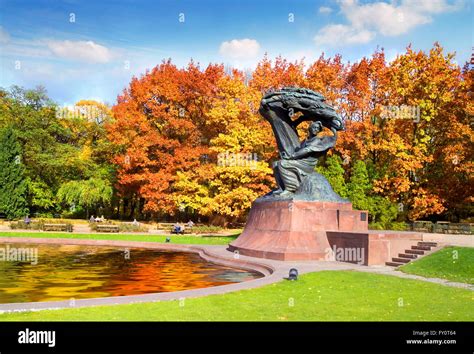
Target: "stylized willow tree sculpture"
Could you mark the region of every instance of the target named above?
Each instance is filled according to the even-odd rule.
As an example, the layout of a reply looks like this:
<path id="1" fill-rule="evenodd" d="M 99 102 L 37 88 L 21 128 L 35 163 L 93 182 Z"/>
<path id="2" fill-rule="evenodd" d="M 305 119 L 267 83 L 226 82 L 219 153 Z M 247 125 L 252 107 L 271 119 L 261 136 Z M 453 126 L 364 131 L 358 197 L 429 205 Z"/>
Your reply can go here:
<path id="1" fill-rule="evenodd" d="M 283 198 L 295 196 L 305 199 L 316 200 L 333 200 L 338 201 L 342 200 L 333 190 L 325 178 L 314 171 L 319 158 L 325 155 L 329 149 L 335 145 L 337 138 L 337 131 L 343 130 L 343 123 L 340 117 L 333 108 L 326 103 L 323 95 L 308 89 L 289 87 L 285 87 L 280 90 L 269 92 L 262 98 L 259 113 L 271 124 L 282 160 L 275 162 L 273 167 L 275 176 L 279 189 L 269 194 L 274 197 Z M 304 121 L 312 121 L 309 130 L 307 139 L 300 142 L 296 127 Z M 318 136 L 324 126 L 333 132 L 333 136 Z M 297 112 L 301 113 L 298 118 L 293 119 Z"/>

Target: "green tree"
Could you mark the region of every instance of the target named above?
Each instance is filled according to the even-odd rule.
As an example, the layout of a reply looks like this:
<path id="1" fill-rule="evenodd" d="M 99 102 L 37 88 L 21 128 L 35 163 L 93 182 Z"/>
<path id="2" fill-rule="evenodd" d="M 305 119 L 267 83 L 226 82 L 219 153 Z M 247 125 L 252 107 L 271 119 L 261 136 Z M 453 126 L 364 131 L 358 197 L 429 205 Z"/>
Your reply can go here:
<path id="1" fill-rule="evenodd" d="M 366 163 L 361 160 L 356 161 L 352 169 L 351 176 L 347 184 L 345 180 L 345 172 L 342 166 L 342 159 L 337 155 L 332 155 L 327 157 L 324 165 L 318 166 L 316 170 L 327 178 L 332 187 L 341 197 L 350 199 L 353 205 L 354 209 L 363 210 L 368 210 L 372 228 L 381 229 L 403 229 L 404 225 L 401 223 L 394 223 L 398 215 L 398 210 L 397 205 L 393 203 L 385 197 L 374 194 Z"/>
<path id="2" fill-rule="evenodd" d="M 350 180 L 347 186 L 348 192 L 348 196 L 352 203 L 354 208 L 360 210 L 369 210 L 369 198 L 368 194 L 370 193 L 372 187 L 369 178 L 368 173 L 365 162 L 361 160 L 357 160 L 352 168 Z"/>
<path id="3" fill-rule="evenodd" d="M 344 176 L 345 172 L 342 166 L 342 162 L 341 158 L 337 155 L 332 155 L 326 158 L 325 165 L 317 166 L 316 171 L 326 177 L 335 192 L 343 198 L 348 198 L 348 192 L 347 187 Z"/>
<path id="4" fill-rule="evenodd" d="M 57 205 L 54 196 L 61 181 L 68 175 L 77 176 L 77 171 L 71 171 L 71 164 L 68 158 L 75 150 L 62 143 L 67 141 L 69 132 L 60 125 L 55 113 L 56 107 L 49 99 L 44 88 L 39 87 L 31 91 L 14 85 L 9 91 L 0 90 L 0 127 L 11 127 L 14 131 L 22 150 L 22 162 L 25 167 L 25 174 L 28 178 L 28 192 L 27 201 L 32 213 L 52 209 Z"/>
<path id="5" fill-rule="evenodd" d="M 395 230 L 397 229 L 404 230 L 404 223 L 396 223 L 395 221 L 398 215 L 398 209 L 397 205 L 391 202 L 391 201 L 384 197 L 376 195 L 377 196 L 370 196 L 368 199 L 368 205 L 369 217 L 371 221 L 371 228 L 378 229 L 391 229 Z"/>
<path id="6" fill-rule="evenodd" d="M 59 109 L 48 97 L 45 90 L 40 87 L 30 90 L 14 86 L 7 91 L 0 88 L 0 129 L 8 126 L 14 130 L 22 149 L 22 159 L 25 169 L 25 174 L 28 185 L 27 203 L 32 213 L 48 214 L 61 212 L 62 205 L 56 196 L 60 187 L 70 181 L 87 181 L 91 178 L 99 178 L 107 180 L 108 185 L 112 185 L 115 173 L 113 166 L 109 163 L 111 150 L 106 135 L 105 125 L 111 117 L 110 112 L 106 106 L 93 101 L 78 101 L 77 106 L 83 108 L 86 113 L 91 112 L 101 113 L 99 118 L 84 114 L 76 110 L 67 112 L 63 109 Z M 92 111 L 91 107 L 96 109 Z"/>
<path id="7" fill-rule="evenodd" d="M 22 153 L 21 146 L 18 141 L 14 131 L 11 127 L 9 127 L 0 131 L 0 212 L 5 213 L 8 219 L 13 219 L 25 216 L 29 213 L 27 206 L 26 196 L 27 192 L 27 182 L 25 178 L 25 168 L 21 161 Z"/>
<path id="8" fill-rule="evenodd" d="M 113 189 L 107 180 L 95 177 L 87 180 L 71 181 L 62 184 L 58 191 L 57 197 L 61 202 L 65 202 L 70 206 L 80 206 L 86 209 L 87 219 L 89 216 L 89 210 L 101 205 L 109 204 L 112 198 L 113 193 Z"/>

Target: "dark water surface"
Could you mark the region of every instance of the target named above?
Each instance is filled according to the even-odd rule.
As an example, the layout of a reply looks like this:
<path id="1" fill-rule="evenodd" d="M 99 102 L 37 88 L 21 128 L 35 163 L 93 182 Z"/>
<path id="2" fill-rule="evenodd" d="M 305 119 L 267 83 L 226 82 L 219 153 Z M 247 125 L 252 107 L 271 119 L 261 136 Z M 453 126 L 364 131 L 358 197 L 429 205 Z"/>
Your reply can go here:
<path id="1" fill-rule="evenodd" d="M 260 273 L 240 270 L 207 262 L 195 253 L 177 252 L 133 248 L 127 249 L 110 247 L 75 245 L 49 245 L 0 243 L 0 303 L 48 301 L 131 295 L 203 288 L 240 282 L 261 277 Z M 38 255 L 35 263 L 35 251 Z"/>

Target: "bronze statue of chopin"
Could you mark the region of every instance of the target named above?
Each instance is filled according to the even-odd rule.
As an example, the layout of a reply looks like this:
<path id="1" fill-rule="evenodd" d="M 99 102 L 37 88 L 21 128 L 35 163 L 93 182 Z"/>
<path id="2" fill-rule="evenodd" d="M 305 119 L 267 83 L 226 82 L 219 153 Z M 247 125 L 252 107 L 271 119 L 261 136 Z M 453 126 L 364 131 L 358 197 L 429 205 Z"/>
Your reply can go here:
<path id="1" fill-rule="evenodd" d="M 285 87 L 278 91 L 272 91 L 264 95 L 260 107 L 259 112 L 271 125 L 275 136 L 281 159 L 273 164 L 275 178 L 279 188 L 263 198 L 344 201 L 332 189 L 330 185 L 323 176 L 314 171 L 319 158 L 326 154 L 328 150 L 335 146 L 338 131 L 343 129 L 342 120 L 332 107 L 325 103 L 325 98 L 320 94 L 311 90 L 302 88 Z M 308 137 L 300 143 L 296 128 L 304 121 L 313 121 L 309 126 Z M 332 136 L 319 136 L 324 127 L 332 130 Z M 302 114 L 296 119 L 291 118 L 298 112 Z"/>
<path id="2" fill-rule="evenodd" d="M 352 210 L 352 204 L 335 193 L 326 178 L 315 171 L 318 160 L 334 147 L 337 139 L 337 132 L 343 129 L 342 120 L 332 107 L 326 103 L 323 95 L 307 89 L 287 87 L 280 90 L 267 93 L 261 101 L 260 114 L 271 124 L 281 158 L 273 163 L 273 168 L 278 188 L 264 196 L 256 199 L 252 205 L 244 230 L 238 238 L 230 243 L 228 250 L 243 255 L 285 261 L 308 260 L 327 260 L 332 251 L 332 244 L 342 245 L 349 244 L 366 245 L 368 225 L 367 211 Z M 297 131 L 298 124 L 309 120 L 308 136 L 300 142 Z M 329 129 L 332 133 L 322 134 L 324 129 Z M 369 265 L 368 257 L 364 262 Z"/>

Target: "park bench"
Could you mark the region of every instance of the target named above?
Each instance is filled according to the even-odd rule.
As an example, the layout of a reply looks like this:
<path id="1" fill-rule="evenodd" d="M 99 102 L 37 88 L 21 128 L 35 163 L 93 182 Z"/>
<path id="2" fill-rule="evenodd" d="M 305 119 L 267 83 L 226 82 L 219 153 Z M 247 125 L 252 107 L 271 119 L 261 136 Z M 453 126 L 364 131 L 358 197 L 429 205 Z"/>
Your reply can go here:
<path id="1" fill-rule="evenodd" d="M 447 233 L 452 234 L 473 234 L 473 224 L 471 223 L 451 223 L 447 229 Z"/>
<path id="2" fill-rule="evenodd" d="M 472 223 L 452 223 L 445 221 L 439 221 L 435 223 L 432 223 L 428 221 L 415 221 L 412 225 L 412 230 L 419 232 L 424 232 L 448 234 L 474 234 L 474 228 Z"/>
<path id="3" fill-rule="evenodd" d="M 158 223 L 157 226 L 157 230 L 163 230 L 167 232 L 177 234 L 173 232 L 175 223 Z M 192 226 L 191 228 L 185 225 L 185 228 L 183 232 L 179 233 L 180 234 L 192 234 Z"/>
<path id="4" fill-rule="evenodd" d="M 433 232 L 433 223 L 429 221 L 415 221 L 414 223 L 413 221 L 412 227 L 413 231 L 420 232 L 429 232 L 429 233 Z"/>
<path id="5" fill-rule="evenodd" d="M 181 232 L 178 234 L 190 234 L 192 233 L 192 229 L 190 228 L 185 227 L 185 229 Z M 172 227 L 168 229 L 169 232 L 173 234 L 177 234 L 179 233 L 173 232 L 174 228 Z"/>
<path id="6" fill-rule="evenodd" d="M 119 232 L 119 226 L 117 225 L 97 225 L 96 227 L 96 231 L 99 232 Z"/>
<path id="7" fill-rule="evenodd" d="M 43 227 L 43 231 L 61 231 L 68 232 L 66 231 L 72 232 L 72 228 L 68 228 L 68 225 L 66 224 L 44 224 Z"/>
<path id="8" fill-rule="evenodd" d="M 449 231 L 448 231 L 451 226 L 449 222 L 443 221 L 439 221 L 434 224 L 433 231 L 433 232 L 438 233 L 449 233 Z"/>

